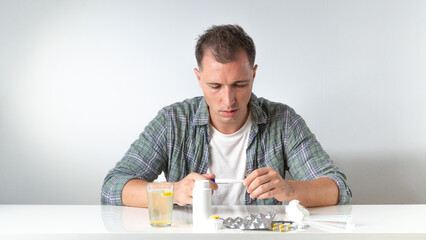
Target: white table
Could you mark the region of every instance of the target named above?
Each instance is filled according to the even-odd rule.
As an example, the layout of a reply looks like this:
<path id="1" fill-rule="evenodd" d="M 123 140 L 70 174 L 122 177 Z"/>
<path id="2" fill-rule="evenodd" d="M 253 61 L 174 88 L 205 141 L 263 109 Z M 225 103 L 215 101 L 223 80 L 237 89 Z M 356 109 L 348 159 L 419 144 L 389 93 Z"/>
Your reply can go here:
<path id="1" fill-rule="evenodd" d="M 172 227 L 166 228 L 155 228 L 150 226 L 147 209 L 139 208 L 93 205 L 0 205 L 0 239 L 138 239 L 183 239 L 187 240 L 194 239 L 242 239 L 246 240 L 253 239 L 259 240 L 274 239 L 393 239 L 426 239 L 426 205 L 358 205 L 334 206 L 308 209 L 312 216 L 323 215 L 351 215 L 355 226 L 351 229 L 343 223 L 321 222 L 311 222 L 309 228 L 290 232 L 254 231 L 247 231 L 236 229 L 224 229 L 200 233 L 192 229 L 192 208 L 175 206 L 173 212 L 173 220 Z M 277 211 L 276 220 L 284 220 L 285 206 L 215 206 L 212 212 L 224 218 L 228 217 L 245 216 L 251 213 Z"/>

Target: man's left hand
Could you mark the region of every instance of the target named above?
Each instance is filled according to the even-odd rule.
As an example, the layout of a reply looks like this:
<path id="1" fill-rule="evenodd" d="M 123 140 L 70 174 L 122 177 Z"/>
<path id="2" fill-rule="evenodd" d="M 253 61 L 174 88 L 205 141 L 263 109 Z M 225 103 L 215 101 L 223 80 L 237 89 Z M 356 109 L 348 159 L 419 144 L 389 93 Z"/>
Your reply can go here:
<path id="1" fill-rule="evenodd" d="M 243 183 L 247 187 L 247 191 L 250 195 L 250 198 L 254 198 L 263 199 L 274 197 L 279 201 L 288 201 L 294 193 L 293 187 L 285 180 L 280 176 L 280 174 L 270 167 L 263 167 L 265 168 L 256 169 L 245 178 Z"/>

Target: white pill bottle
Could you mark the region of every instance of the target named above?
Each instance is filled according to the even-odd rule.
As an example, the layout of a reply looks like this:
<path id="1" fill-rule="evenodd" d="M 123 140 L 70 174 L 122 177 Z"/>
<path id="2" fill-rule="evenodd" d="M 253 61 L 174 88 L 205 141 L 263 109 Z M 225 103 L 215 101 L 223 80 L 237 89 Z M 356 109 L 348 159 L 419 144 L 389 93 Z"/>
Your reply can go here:
<path id="1" fill-rule="evenodd" d="M 211 190 L 209 180 L 196 180 L 193 190 L 193 225 L 194 229 L 200 229 L 204 228 L 207 224 L 208 219 L 211 214 Z"/>

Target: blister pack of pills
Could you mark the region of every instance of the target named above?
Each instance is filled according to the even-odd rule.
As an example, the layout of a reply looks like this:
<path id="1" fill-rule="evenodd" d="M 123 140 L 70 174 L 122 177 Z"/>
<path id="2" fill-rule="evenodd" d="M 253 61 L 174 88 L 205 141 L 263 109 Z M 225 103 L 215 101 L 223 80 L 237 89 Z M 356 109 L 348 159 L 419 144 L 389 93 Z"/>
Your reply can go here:
<path id="1" fill-rule="evenodd" d="M 255 230 L 259 230 L 270 229 L 272 221 L 276 215 L 276 213 L 274 212 L 270 212 L 265 214 L 264 213 L 260 213 L 256 215 L 252 214 L 249 215 L 244 218 L 240 217 L 233 218 L 229 217 L 225 219 L 224 218 L 223 225 L 226 227 L 234 229 Z"/>
<path id="2" fill-rule="evenodd" d="M 291 221 L 274 221 L 270 224 L 272 225 L 269 227 L 270 230 L 280 232 L 286 232 L 296 230 L 298 229 L 298 225 Z"/>

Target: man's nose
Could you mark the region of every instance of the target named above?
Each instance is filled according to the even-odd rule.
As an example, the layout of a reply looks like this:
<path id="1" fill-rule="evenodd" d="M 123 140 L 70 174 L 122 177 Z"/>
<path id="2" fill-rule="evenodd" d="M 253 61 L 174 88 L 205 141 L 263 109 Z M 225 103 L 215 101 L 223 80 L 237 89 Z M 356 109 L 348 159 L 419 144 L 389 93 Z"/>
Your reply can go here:
<path id="1" fill-rule="evenodd" d="M 227 108 L 229 108 L 233 106 L 235 102 L 235 95 L 234 90 L 230 87 L 225 87 L 224 92 L 224 103 Z"/>

